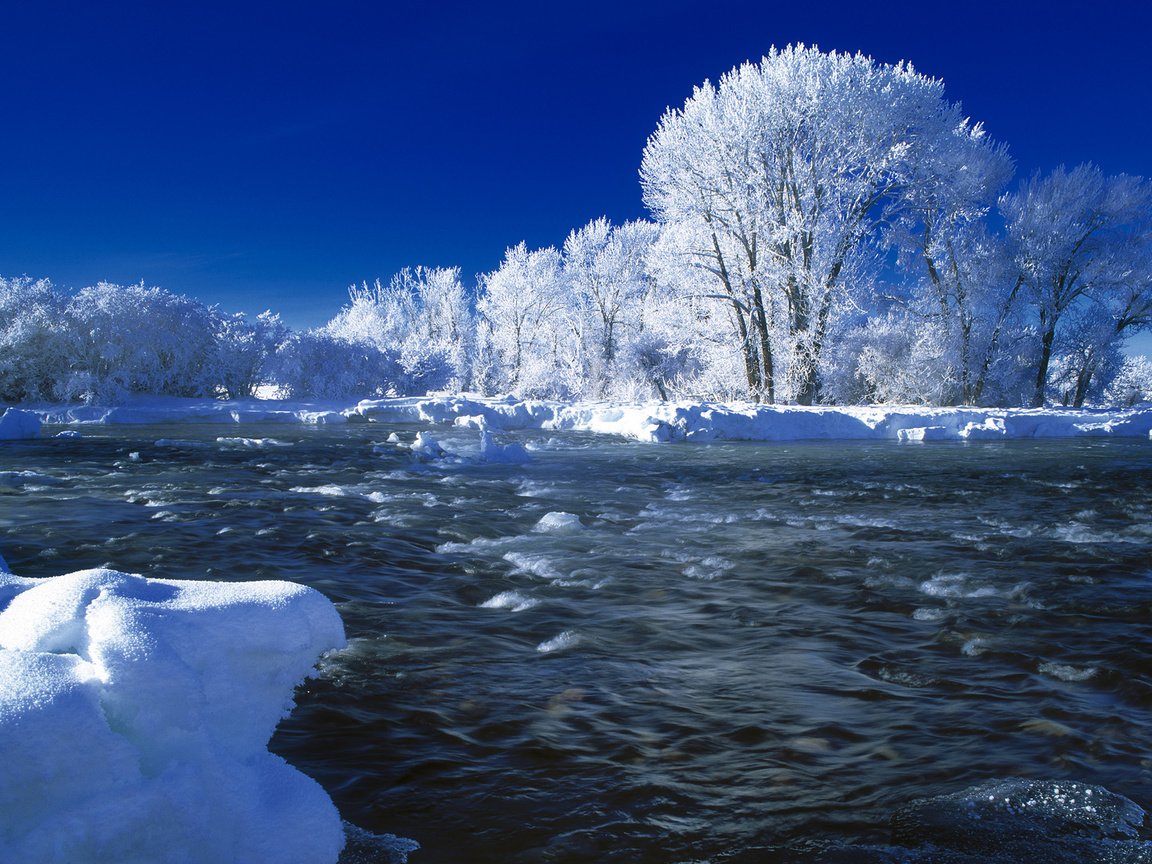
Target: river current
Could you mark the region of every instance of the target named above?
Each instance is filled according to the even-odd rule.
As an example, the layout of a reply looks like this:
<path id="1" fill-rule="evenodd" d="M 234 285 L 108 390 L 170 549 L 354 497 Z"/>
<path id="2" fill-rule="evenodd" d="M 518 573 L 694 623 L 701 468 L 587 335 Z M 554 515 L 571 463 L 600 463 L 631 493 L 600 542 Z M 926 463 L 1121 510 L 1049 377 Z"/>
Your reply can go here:
<path id="1" fill-rule="evenodd" d="M 1008 776 L 1095 783 L 1148 805 L 1152 789 L 1152 443 L 1128 441 L 650 445 L 588 435 L 522 432 L 498 440 L 525 446 L 528 462 L 483 462 L 475 430 L 429 430 L 449 455 L 416 460 L 408 447 L 419 428 L 375 423 L 337 427 L 183 425 L 85 428 L 82 437 L 6 442 L 0 500 L 0 552 L 21 576 L 45 577 L 97 565 L 173 579 L 288 579 L 316 587 L 339 605 L 350 641 L 298 695 L 271 748 L 323 784 L 349 823 L 418 840 L 411 864 L 774 860 L 772 851 L 821 839 L 883 845 L 892 809 L 913 800 Z"/>

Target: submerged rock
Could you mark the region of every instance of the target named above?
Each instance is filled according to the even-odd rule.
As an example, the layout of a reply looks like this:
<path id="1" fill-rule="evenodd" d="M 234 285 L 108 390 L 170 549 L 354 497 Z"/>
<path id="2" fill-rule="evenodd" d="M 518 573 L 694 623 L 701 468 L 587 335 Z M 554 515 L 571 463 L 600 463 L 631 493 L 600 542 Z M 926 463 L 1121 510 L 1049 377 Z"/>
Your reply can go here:
<path id="1" fill-rule="evenodd" d="M 1102 787 L 1071 781 L 1042 781 L 1013 778 L 993 780 L 950 794 L 915 801 L 897 810 L 892 819 L 891 845 L 855 845 L 814 837 L 782 847 L 759 847 L 736 851 L 720 859 L 725 864 L 942 864 L 1152 864 L 1152 850 L 1147 813 L 1135 803 Z"/>
<path id="2" fill-rule="evenodd" d="M 1041 781 L 1012 778 L 990 781 L 955 793 L 916 801 L 898 810 L 893 817 L 893 841 L 903 847 L 927 847 L 924 854 L 912 860 L 927 862 L 980 861 L 995 864 L 1038 862 L 1045 864 L 1123 864 L 1152 861 L 1152 844 L 1143 838 L 1148 814 L 1131 800 L 1100 787 L 1072 781 Z"/>

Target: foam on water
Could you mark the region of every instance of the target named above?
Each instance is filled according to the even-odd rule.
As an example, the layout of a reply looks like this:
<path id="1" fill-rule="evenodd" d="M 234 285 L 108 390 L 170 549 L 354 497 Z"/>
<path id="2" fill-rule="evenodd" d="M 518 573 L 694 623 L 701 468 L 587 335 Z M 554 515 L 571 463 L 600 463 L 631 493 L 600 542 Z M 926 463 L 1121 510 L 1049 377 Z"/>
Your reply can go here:
<path id="1" fill-rule="evenodd" d="M 557 559 L 548 553 L 511 551 L 503 554 L 502 559 L 512 565 L 514 573 L 527 574 L 535 577 L 552 581 L 563 579 L 567 574 L 559 568 Z"/>
<path id="2" fill-rule="evenodd" d="M 940 573 L 928 580 L 921 583 L 919 587 L 920 592 L 932 597 L 945 598 L 956 598 L 971 599 L 1004 596 L 1008 593 L 994 586 L 981 583 L 968 574 L 964 573 Z"/>
<path id="3" fill-rule="evenodd" d="M 292 446 L 291 442 L 287 442 L 272 438 L 223 437 L 218 437 L 215 442 L 224 447 L 236 447 L 252 449 L 262 449 Z"/>
<path id="4" fill-rule="evenodd" d="M 1080 682 L 1092 679 L 1098 674 L 1099 668 L 1090 666 L 1086 667 L 1062 664 L 1049 661 L 1039 664 L 1038 670 L 1048 676 L 1067 682 Z"/>
<path id="5" fill-rule="evenodd" d="M 301 486 L 293 487 L 289 490 L 294 493 L 318 495 L 332 497 L 342 497 L 356 494 L 349 489 L 343 486 L 335 484 L 321 484 L 323 485 L 309 487 Z"/>
<path id="6" fill-rule="evenodd" d="M 517 591 L 504 591 L 492 597 L 480 604 L 480 608 L 493 609 L 505 609 L 514 612 L 524 611 L 539 605 L 540 601 L 534 598 L 529 597 Z"/>
<path id="7" fill-rule="evenodd" d="M 541 654 L 551 654 L 571 649 L 580 643 L 581 637 L 575 631 L 565 631 L 552 638 L 539 643 L 536 647 L 536 651 Z"/>

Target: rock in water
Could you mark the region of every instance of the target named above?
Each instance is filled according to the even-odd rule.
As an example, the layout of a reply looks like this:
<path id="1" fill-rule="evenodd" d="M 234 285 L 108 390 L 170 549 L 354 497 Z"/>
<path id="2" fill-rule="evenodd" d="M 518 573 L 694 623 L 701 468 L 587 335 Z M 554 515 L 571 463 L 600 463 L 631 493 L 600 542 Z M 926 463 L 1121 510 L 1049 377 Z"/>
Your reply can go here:
<path id="1" fill-rule="evenodd" d="M 1142 838 L 1147 817 L 1145 811 L 1132 801 L 1103 788 L 1072 781 L 1039 781 L 1014 778 L 990 781 L 955 793 L 916 801 L 893 814 L 893 840 L 905 847 L 934 847 L 936 852 L 916 861 L 981 861 L 990 864 L 1096 864 L 1152 864 L 1152 844 Z"/>

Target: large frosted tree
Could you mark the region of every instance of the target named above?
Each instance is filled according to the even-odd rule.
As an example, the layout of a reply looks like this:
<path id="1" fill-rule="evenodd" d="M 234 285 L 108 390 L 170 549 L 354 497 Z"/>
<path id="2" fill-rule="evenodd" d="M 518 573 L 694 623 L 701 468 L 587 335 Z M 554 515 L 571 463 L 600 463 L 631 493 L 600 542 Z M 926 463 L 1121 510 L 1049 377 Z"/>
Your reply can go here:
<path id="1" fill-rule="evenodd" d="M 942 185 L 964 160 L 963 150 L 983 147 L 983 132 L 944 99 L 942 82 L 916 73 L 910 66 L 878 64 L 866 56 L 822 52 L 815 48 L 796 46 L 770 52 L 759 64 L 746 64 L 724 75 L 717 86 L 705 81 L 679 110 L 669 110 L 648 142 L 640 169 L 645 201 L 660 222 L 686 225 L 690 246 L 681 251 L 703 272 L 702 289 L 727 306 L 742 357 L 750 397 L 769 401 L 789 397 L 806 405 L 819 398 L 821 356 L 839 312 L 850 309 L 855 294 L 881 266 L 877 251 L 890 226 L 913 207 L 913 192 L 929 184 Z"/>

